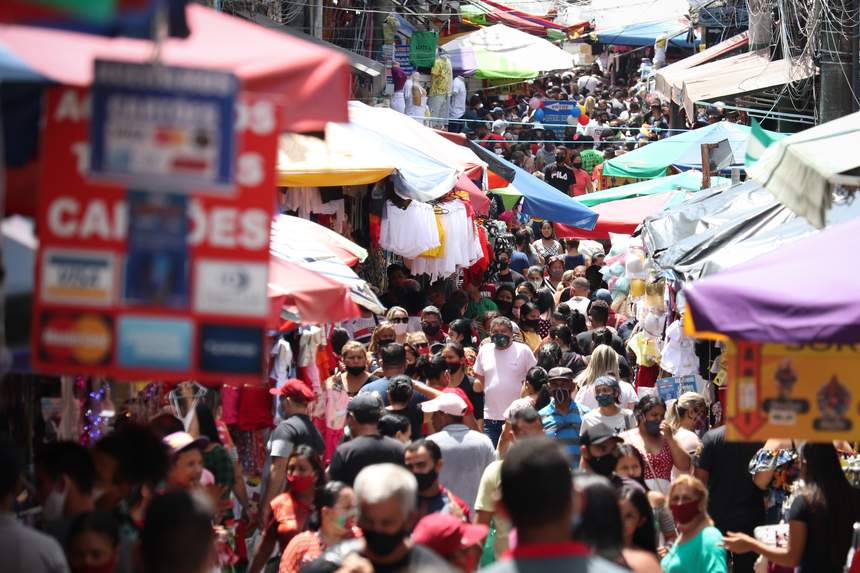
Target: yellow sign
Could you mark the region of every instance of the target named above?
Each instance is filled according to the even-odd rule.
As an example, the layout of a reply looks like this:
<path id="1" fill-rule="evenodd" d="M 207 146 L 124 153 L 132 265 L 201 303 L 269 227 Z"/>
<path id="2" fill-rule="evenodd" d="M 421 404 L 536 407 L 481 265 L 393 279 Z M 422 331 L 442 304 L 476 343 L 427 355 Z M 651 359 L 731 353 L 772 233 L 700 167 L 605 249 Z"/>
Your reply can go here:
<path id="1" fill-rule="evenodd" d="M 728 368 L 727 399 L 728 440 L 763 441 L 769 438 L 789 438 L 825 441 L 844 439 L 849 441 L 860 440 L 860 345 L 820 343 L 797 345 L 764 344 L 734 341 L 726 349 Z"/>

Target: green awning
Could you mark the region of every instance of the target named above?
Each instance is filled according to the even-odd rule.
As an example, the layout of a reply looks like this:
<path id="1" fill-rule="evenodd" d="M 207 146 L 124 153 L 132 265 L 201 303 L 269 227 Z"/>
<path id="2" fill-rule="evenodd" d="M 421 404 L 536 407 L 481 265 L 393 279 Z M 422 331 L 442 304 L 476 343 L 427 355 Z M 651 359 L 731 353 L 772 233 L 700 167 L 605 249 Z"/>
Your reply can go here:
<path id="1" fill-rule="evenodd" d="M 678 191 L 695 192 L 701 189 L 702 174 L 698 171 L 687 171 L 675 175 L 656 178 L 616 187 L 578 197 L 579 202 L 590 207 L 609 202 L 672 191 Z M 711 187 L 731 184 L 731 180 L 723 177 L 711 177 Z"/>

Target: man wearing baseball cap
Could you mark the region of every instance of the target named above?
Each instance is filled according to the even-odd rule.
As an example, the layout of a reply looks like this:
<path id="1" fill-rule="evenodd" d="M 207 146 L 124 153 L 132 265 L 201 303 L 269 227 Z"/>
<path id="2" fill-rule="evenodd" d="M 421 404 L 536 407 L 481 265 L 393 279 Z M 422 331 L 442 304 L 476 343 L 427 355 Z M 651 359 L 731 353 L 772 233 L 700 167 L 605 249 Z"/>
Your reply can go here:
<path id="1" fill-rule="evenodd" d="M 547 388 L 551 397 L 551 403 L 540 410 L 544 432 L 548 437 L 557 441 L 564 446 L 569 455 L 572 469 L 578 467 L 580 455 L 580 428 L 582 424 L 582 417 L 589 409 L 578 406 L 574 399 L 573 373 L 571 369 L 562 367 L 556 367 L 549 370 Z"/>
<path id="2" fill-rule="evenodd" d="M 412 539 L 414 543 L 430 548 L 452 565 L 467 573 L 477 570 L 481 555 L 484 541 L 489 531 L 487 525 L 477 524 L 469 524 L 449 514 L 441 513 L 432 513 L 421 519 L 417 524 L 412 534 Z"/>
<path id="3" fill-rule="evenodd" d="M 421 408 L 426 413 L 431 413 L 433 427 L 439 431 L 426 438 L 438 444 L 445 462 L 439 474 L 439 482 L 468 504 L 471 513 L 473 509 L 481 476 L 484 470 L 495 458 L 495 450 L 491 441 L 486 435 L 471 429 L 462 422 L 467 409 L 467 403 L 459 395 L 452 393 L 443 393 L 432 400 L 422 403 Z"/>
<path id="4" fill-rule="evenodd" d="M 617 446 L 624 441 L 613 429 L 601 422 L 596 425 L 584 429 L 580 437 L 581 455 L 585 463 L 585 468 L 594 473 L 610 479 L 614 476 L 614 472 L 618 461 Z"/>
<path id="5" fill-rule="evenodd" d="M 267 519 L 271 500 L 284 491 L 286 483 L 286 473 L 287 461 L 291 452 L 299 445 L 308 445 L 321 457 L 324 453 L 324 441 L 308 415 L 308 404 L 315 399 L 314 393 L 306 383 L 298 379 L 290 379 L 279 388 L 270 389 L 270 393 L 280 398 L 279 410 L 282 420 L 272 433 L 267 446 L 267 459 L 264 470 L 263 496 L 259 507 L 263 508 L 260 516 L 264 525 Z"/>
<path id="6" fill-rule="evenodd" d="M 422 330 L 427 337 L 430 344 L 437 342 L 444 342 L 447 335 L 443 327 L 441 313 L 438 307 L 430 305 L 424 308 L 421 313 L 420 317 Z"/>
<path id="7" fill-rule="evenodd" d="M 163 439 L 163 443 L 168 447 L 171 458 L 171 462 L 166 481 L 170 489 L 188 489 L 201 485 L 204 469 L 202 452 L 209 442 L 208 438 L 202 437 L 196 439 L 187 432 L 182 431 L 170 434 Z"/>
<path id="8" fill-rule="evenodd" d="M 395 439 L 379 434 L 378 423 L 385 410 L 382 399 L 374 392 L 359 394 L 350 401 L 347 407 L 347 422 L 351 439 L 337 447 L 333 455 L 328 469 L 329 479 L 340 481 L 352 486 L 358 473 L 367 466 L 376 464 L 389 463 L 404 465 L 404 445 Z"/>

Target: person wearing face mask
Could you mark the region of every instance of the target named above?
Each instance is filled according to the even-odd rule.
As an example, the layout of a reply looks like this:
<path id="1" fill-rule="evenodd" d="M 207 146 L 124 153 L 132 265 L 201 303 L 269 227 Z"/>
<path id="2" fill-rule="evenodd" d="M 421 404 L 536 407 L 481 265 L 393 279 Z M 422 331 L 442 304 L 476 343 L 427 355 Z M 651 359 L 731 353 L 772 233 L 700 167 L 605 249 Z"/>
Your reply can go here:
<path id="1" fill-rule="evenodd" d="M 689 472 L 691 465 L 690 455 L 675 440 L 672 428 L 664 418 L 666 410 L 664 402 L 657 395 L 646 395 L 637 403 L 634 413 L 638 421 L 638 427 L 620 434 L 625 442 L 637 448 L 645 461 L 644 478 L 649 488 L 665 494 L 668 490 L 673 466 L 681 473 Z"/>
<path id="2" fill-rule="evenodd" d="M 298 534 L 288 544 L 281 557 L 278 573 L 299 573 L 303 566 L 313 561 L 329 548 L 360 535 L 360 533 L 355 527 L 356 507 L 354 490 L 342 482 L 334 481 L 328 483 L 317 491 L 315 501 L 315 511 L 310 530 Z"/>
<path id="3" fill-rule="evenodd" d="M 496 288 L 494 303 L 500 315 L 512 318 L 513 301 L 515 297 L 513 285 L 505 283 L 500 285 Z"/>
<path id="4" fill-rule="evenodd" d="M 542 264 L 546 265 L 551 257 L 558 255 L 563 254 L 563 250 L 555 235 L 555 228 L 553 223 L 549 221 L 543 221 L 540 225 L 540 238 L 536 240 L 532 243 L 532 248 L 540 258 Z M 529 281 L 534 280 L 529 275 Z M 537 288 L 543 288 L 536 285 L 534 286 Z M 531 268 L 528 273 L 531 275 Z"/>
<path id="5" fill-rule="evenodd" d="M 480 348 L 474 366 L 476 380 L 474 391 L 484 393 L 484 432 L 491 440 L 494 446 L 498 443 L 504 424 L 504 411 L 519 396 L 522 382 L 531 367 L 536 366 L 536 358 L 530 348 L 524 344 L 513 340 L 513 325 L 509 319 L 504 317 L 495 317 L 490 324 L 490 334 L 491 344 L 483 344 Z"/>
<path id="6" fill-rule="evenodd" d="M 484 542 L 490 530 L 486 525 L 470 524 L 448 514 L 434 513 L 420 520 L 413 531 L 412 538 L 414 543 L 428 547 L 445 559 L 453 566 L 465 573 L 470 573 L 477 570 L 481 558 Z"/>
<path id="7" fill-rule="evenodd" d="M 700 438 L 708 429 L 708 405 L 704 397 L 696 392 L 686 392 L 673 401 L 667 411 L 666 418 L 673 430 L 675 438 L 681 447 L 691 456 L 691 460 L 701 446 Z M 678 476 L 677 472 L 673 469 L 673 479 Z M 691 465 L 690 474 L 693 469 Z"/>
<path id="8" fill-rule="evenodd" d="M 408 312 L 402 307 L 396 306 L 389 309 L 386 314 L 386 321 L 393 326 L 395 333 L 395 341 L 401 344 L 405 343 L 408 329 L 409 317 Z"/>
<path id="9" fill-rule="evenodd" d="M 472 508 L 475 502 L 480 477 L 485 467 L 495 459 L 495 449 L 489 438 L 480 432 L 471 429 L 462 422 L 467 410 L 466 400 L 454 393 L 445 392 L 431 400 L 423 403 L 421 407 L 424 412 L 431 414 L 433 427 L 439 430 L 427 438 L 439 446 L 445 461 L 439 476 L 440 481 Z"/>
<path id="10" fill-rule="evenodd" d="M 455 343 L 464 348 L 474 347 L 476 344 L 474 328 L 474 322 L 470 319 L 461 318 L 455 320 L 449 324 L 448 333 L 448 343 Z"/>
<path id="11" fill-rule="evenodd" d="M 429 344 L 437 342 L 444 342 L 447 335 L 442 323 L 442 318 L 441 313 L 437 307 L 433 306 L 427 306 L 422 311 L 420 316 L 421 320 L 421 329 L 426 336 Z"/>
<path id="12" fill-rule="evenodd" d="M 55 538 L 26 526 L 18 520 L 16 513 L 16 498 L 23 486 L 21 479 L 22 457 L 18 447 L 10 440 L 0 439 L 0 554 L 2 561 L 2 570 L 11 573 L 67 573 L 69 569 L 61 546 Z"/>
<path id="13" fill-rule="evenodd" d="M 442 573 L 454 573 L 455 569 L 433 551 L 421 545 L 415 545 L 408 535 L 416 522 L 417 483 L 413 474 L 400 465 L 384 463 L 365 467 L 356 477 L 354 488 L 358 509 L 357 523 L 364 537 L 342 543 L 323 553 L 318 559 L 302 568 L 302 573 L 333 573 L 340 570 L 403 573 L 415 571 L 430 571 Z M 346 569 L 347 563 L 355 563 L 358 556 L 362 567 Z"/>
<path id="14" fill-rule="evenodd" d="M 113 573 L 117 570 L 119 551 L 119 529 L 117 523 L 110 514 L 96 511 L 81 514 L 73 521 L 69 529 L 67 553 L 71 573 Z"/>
<path id="15" fill-rule="evenodd" d="M 520 307 L 520 318 L 517 322 L 520 328 L 524 343 L 534 352 L 536 352 L 542 341 L 541 337 L 538 331 L 540 324 L 540 311 L 536 305 L 532 303 L 526 303 Z"/>
<path id="16" fill-rule="evenodd" d="M 378 325 L 371 336 L 371 340 L 368 346 L 368 360 L 370 363 L 369 371 L 374 374 L 380 366 L 382 352 L 385 347 L 396 342 L 397 334 L 393 324 L 387 322 L 383 322 Z"/>
<path id="17" fill-rule="evenodd" d="M 621 389 L 618 381 L 614 376 L 605 375 L 597 378 L 593 384 L 594 395 L 597 407 L 587 413 L 583 419 L 583 427 L 588 428 L 603 424 L 607 426 L 617 433 L 635 428 L 637 424 L 632 411 L 620 407 Z"/>
<path id="18" fill-rule="evenodd" d="M 46 444 L 37 455 L 36 470 L 35 474 L 37 495 L 42 504 L 43 526 L 44 531 L 55 538 L 62 546 L 66 544 L 68 529 L 71 522 L 78 514 L 94 510 L 93 490 L 96 478 L 95 466 L 89 451 L 78 443 L 68 441 Z"/>
<path id="19" fill-rule="evenodd" d="M 314 508 L 314 501 L 317 489 L 324 484 L 324 472 L 319 455 L 309 446 L 299 445 L 288 456 L 286 477 L 287 489 L 270 502 L 269 518 L 263 529 L 262 537 L 249 566 L 248 573 L 259 573 L 270 559 L 276 542 L 283 551 L 293 538 L 308 527 L 308 520 Z"/>
<path id="20" fill-rule="evenodd" d="M 721 531 L 715 527 L 707 511 L 708 493 L 703 483 L 690 475 L 682 475 L 672 482 L 668 492 L 669 504 L 679 535 L 675 542 L 660 562 L 665 573 L 727 573 L 726 552 Z"/>
<path id="21" fill-rule="evenodd" d="M 580 431 L 582 423 L 582 416 L 588 412 L 587 408 L 577 405 L 574 399 L 575 387 L 573 383 L 573 373 L 571 369 L 562 367 L 554 367 L 548 373 L 548 379 L 547 388 L 551 397 L 550 404 L 540 410 L 544 432 L 547 436 L 563 445 L 568 452 L 572 468 L 578 468 L 580 459 Z"/>
<path id="22" fill-rule="evenodd" d="M 580 440 L 582 459 L 582 468 L 593 473 L 611 480 L 615 477 L 617 486 L 622 485 L 622 481 L 614 475 L 620 455 L 617 447 L 623 442 L 616 431 L 604 424 L 598 424 L 582 429 Z"/>
<path id="23" fill-rule="evenodd" d="M 515 287 L 525 281 L 525 277 L 520 273 L 510 268 L 511 254 L 509 250 L 502 250 L 496 254 L 498 269 L 492 277 L 492 281 L 497 285 L 497 295 L 499 286 L 505 284 L 509 284 Z"/>
<path id="24" fill-rule="evenodd" d="M 443 513 L 451 515 L 462 521 L 470 522 L 470 510 L 468 504 L 448 489 L 442 486 L 439 481 L 439 476 L 444 464 L 441 448 L 434 442 L 426 439 L 419 439 L 406 446 L 405 453 L 405 464 L 407 469 L 413 473 L 417 482 L 417 515 L 419 519 L 433 513 Z"/>
<path id="25" fill-rule="evenodd" d="M 444 347 L 441 353 L 442 357 L 445 361 L 449 377 L 448 388 L 452 389 L 456 388 L 462 391 L 473 406 L 474 410 L 473 414 L 478 430 L 482 432 L 484 412 L 484 394 L 475 390 L 475 379 L 466 373 L 466 354 L 462 345 L 450 341 Z"/>
<path id="26" fill-rule="evenodd" d="M 554 294 L 558 291 L 565 271 L 564 266 L 564 255 L 555 255 L 549 258 L 546 266 L 547 270 L 547 276 L 546 281 L 549 287 Z"/>
<path id="27" fill-rule="evenodd" d="M 566 195 L 570 195 L 571 187 L 574 181 L 574 173 L 567 164 L 567 150 L 564 148 L 557 148 L 555 154 L 555 162 L 547 166 L 544 171 L 544 179 L 549 184 Z"/>

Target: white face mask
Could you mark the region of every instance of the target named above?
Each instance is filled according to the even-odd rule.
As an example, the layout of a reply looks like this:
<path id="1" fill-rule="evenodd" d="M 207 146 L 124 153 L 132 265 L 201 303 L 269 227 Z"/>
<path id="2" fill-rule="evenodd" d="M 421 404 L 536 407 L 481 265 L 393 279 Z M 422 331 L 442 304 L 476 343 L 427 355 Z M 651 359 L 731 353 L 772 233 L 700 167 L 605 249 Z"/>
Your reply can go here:
<path id="1" fill-rule="evenodd" d="M 394 323 L 393 326 L 396 336 L 402 336 L 407 333 L 408 323 Z"/>
<path id="2" fill-rule="evenodd" d="M 49 494 L 42 506 L 42 510 L 45 521 L 50 522 L 60 520 L 63 516 L 68 493 L 68 489 L 64 487 L 63 491 L 58 491 L 55 486 Z"/>
<path id="3" fill-rule="evenodd" d="M 543 285 L 543 281 L 541 280 L 530 280 L 532 281 L 528 281 L 533 285 L 535 289 L 539 290 Z"/>

